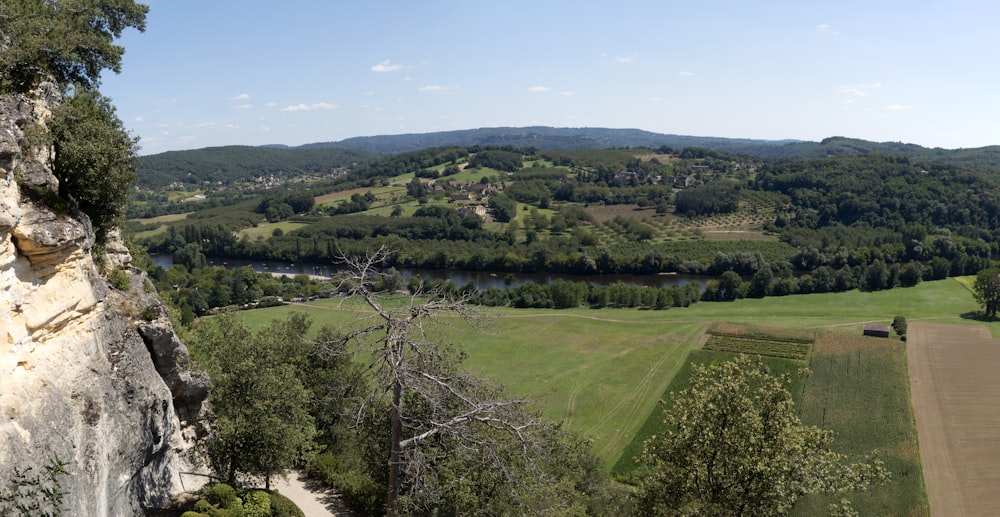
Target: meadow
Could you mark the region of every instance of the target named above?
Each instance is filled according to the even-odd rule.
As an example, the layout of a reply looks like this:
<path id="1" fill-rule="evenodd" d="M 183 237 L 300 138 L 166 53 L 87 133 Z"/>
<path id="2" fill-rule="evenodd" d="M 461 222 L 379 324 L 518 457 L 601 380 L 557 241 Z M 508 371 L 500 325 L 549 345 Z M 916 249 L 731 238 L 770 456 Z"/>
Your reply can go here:
<path id="1" fill-rule="evenodd" d="M 627 479 L 645 439 L 663 427 L 660 402 L 685 386 L 690 362 L 718 361 L 734 354 L 700 349 L 708 337 L 707 331 L 735 334 L 750 325 L 747 336 L 755 339 L 774 331 L 780 341 L 815 335 L 807 362 L 813 373 L 808 379 L 797 379 L 793 389 L 803 422 L 834 430 L 838 436 L 834 446 L 857 462 L 876 449 L 894 476 L 891 483 L 851 498 L 861 514 L 925 515 L 927 511 L 914 424 L 910 406 L 904 344 L 897 339 L 862 338 L 861 328 L 865 322 L 889 323 L 895 315 L 904 315 L 908 320 L 984 324 L 962 316 L 978 310 L 969 290 L 959 281 L 950 279 L 879 292 L 847 292 L 706 303 L 666 310 L 607 309 L 595 310 L 583 308 L 562 310 L 494 309 L 490 329 L 484 333 L 446 319 L 440 341 L 459 344 L 467 354 L 466 367 L 503 385 L 510 396 L 528 398 L 548 418 L 592 439 L 594 451 L 613 474 Z M 318 325 L 351 326 L 365 313 L 349 299 L 326 299 L 308 303 L 242 312 L 238 316 L 256 327 L 294 312 L 308 312 Z M 796 509 L 796 515 L 810 515 L 827 507 L 829 498 L 808 498 Z M 773 370 L 793 373 L 805 363 L 772 357 L 765 360 Z"/>

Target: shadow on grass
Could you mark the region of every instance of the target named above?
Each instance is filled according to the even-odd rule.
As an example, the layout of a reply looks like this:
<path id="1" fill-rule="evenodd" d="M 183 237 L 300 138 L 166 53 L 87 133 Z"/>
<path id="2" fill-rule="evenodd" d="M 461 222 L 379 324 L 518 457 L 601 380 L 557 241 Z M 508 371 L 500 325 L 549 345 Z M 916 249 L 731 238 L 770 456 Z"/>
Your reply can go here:
<path id="1" fill-rule="evenodd" d="M 971 311 L 960 314 L 960 318 L 982 322 L 995 322 L 1000 321 L 1000 318 L 993 316 L 987 316 L 985 313 L 977 311 Z"/>

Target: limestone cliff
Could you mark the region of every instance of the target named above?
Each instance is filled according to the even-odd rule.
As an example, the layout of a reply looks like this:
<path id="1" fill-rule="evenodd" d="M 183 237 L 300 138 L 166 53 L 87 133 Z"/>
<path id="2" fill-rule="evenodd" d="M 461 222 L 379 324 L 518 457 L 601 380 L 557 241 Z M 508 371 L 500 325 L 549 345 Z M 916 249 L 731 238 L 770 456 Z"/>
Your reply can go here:
<path id="1" fill-rule="evenodd" d="M 40 467 L 56 455 L 71 463 L 61 486 L 68 491 L 65 508 L 73 516 L 141 516 L 144 508 L 159 507 L 182 489 L 179 472 L 186 468 L 184 454 L 192 437 L 185 435 L 186 423 L 199 411 L 207 389 L 206 380 L 183 369 L 188 351 L 175 337 L 162 307 L 153 295 L 146 293 L 141 275 L 131 273 L 131 288 L 125 292 L 109 287 L 101 277 L 92 258 L 94 234 L 85 215 L 71 211 L 66 215 L 55 214 L 42 200 L 54 193 L 58 182 L 49 169 L 50 153 L 22 149 L 23 129 L 46 118 L 58 96 L 54 88 L 44 86 L 31 95 L 0 96 L 0 488 L 14 468 Z M 106 262 L 130 272 L 128 252 L 112 238 L 107 247 Z"/>

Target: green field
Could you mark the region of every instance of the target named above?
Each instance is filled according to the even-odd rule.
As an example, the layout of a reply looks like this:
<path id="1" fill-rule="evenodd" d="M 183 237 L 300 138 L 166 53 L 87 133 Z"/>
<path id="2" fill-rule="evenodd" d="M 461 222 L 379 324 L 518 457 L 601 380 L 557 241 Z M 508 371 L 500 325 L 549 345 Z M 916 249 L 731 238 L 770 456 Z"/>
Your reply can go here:
<path id="1" fill-rule="evenodd" d="M 961 316 L 978 309 L 969 291 L 961 282 L 952 279 L 879 292 L 853 292 L 764 298 L 723 303 L 699 303 L 687 308 L 655 311 L 628 309 L 580 309 L 558 310 L 500 309 L 489 333 L 481 333 L 460 325 L 448 326 L 447 341 L 462 344 L 468 354 L 467 367 L 504 385 L 509 396 L 530 397 L 545 416 L 593 439 L 594 449 L 610 470 L 629 447 L 634 455 L 644 438 L 633 439 L 644 425 L 648 434 L 663 419 L 658 404 L 672 390 L 683 388 L 687 362 L 690 351 L 700 349 L 704 332 L 721 321 L 791 329 L 785 335 L 820 335 L 808 360 L 814 374 L 796 394 L 804 422 L 834 429 L 841 438 L 835 443 L 850 455 L 877 449 L 895 475 L 893 483 L 854 500 L 861 514 L 922 515 L 925 503 L 906 375 L 905 350 L 898 340 L 873 341 L 859 337 L 864 322 L 889 323 L 895 315 L 904 315 L 910 322 L 921 320 L 984 324 Z M 307 311 L 318 324 L 349 325 L 360 314 L 341 299 L 238 313 L 255 327 L 295 311 Z M 727 354 L 699 350 L 694 357 L 719 357 Z M 827 503 L 817 499 L 803 507 L 820 508 Z M 771 362 L 801 365 L 800 361 L 786 361 L 772 357 Z"/>
<path id="2" fill-rule="evenodd" d="M 309 224 L 284 221 L 273 223 L 262 223 L 255 227 L 245 228 L 239 232 L 239 238 L 246 237 L 251 240 L 262 239 L 267 239 L 271 237 L 275 229 L 281 229 L 283 233 L 288 233 L 294 230 L 307 226 Z"/>

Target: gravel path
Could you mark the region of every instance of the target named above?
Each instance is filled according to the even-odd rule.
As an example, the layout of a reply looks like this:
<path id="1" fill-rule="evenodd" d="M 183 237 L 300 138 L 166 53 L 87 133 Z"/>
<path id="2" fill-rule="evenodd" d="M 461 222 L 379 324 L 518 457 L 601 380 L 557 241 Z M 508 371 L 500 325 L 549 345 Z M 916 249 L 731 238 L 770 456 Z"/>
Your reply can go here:
<path id="1" fill-rule="evenodd" d="M 351 517 L 356 514 L 350 512 L 336 493 L 323 487 L 318 483 L 309 479 L 300 471 L 288 471 L 286 479 L 272 479 L 272 488 L 291 500 L 303 511 L 306 517 Z"/>

